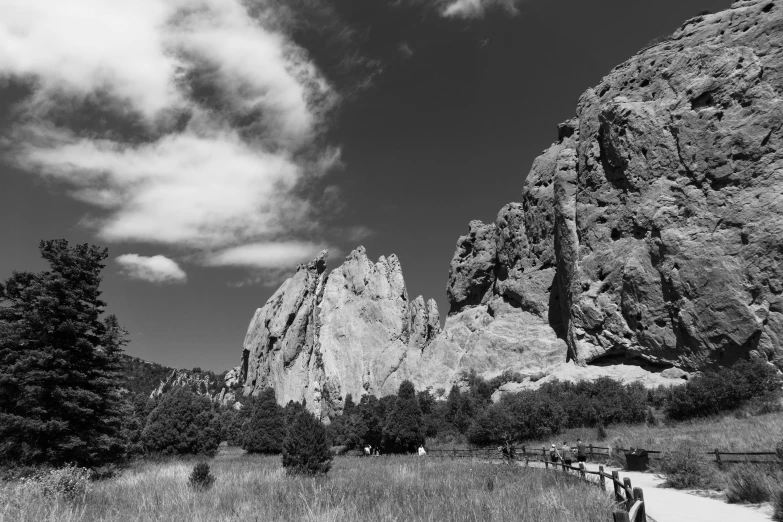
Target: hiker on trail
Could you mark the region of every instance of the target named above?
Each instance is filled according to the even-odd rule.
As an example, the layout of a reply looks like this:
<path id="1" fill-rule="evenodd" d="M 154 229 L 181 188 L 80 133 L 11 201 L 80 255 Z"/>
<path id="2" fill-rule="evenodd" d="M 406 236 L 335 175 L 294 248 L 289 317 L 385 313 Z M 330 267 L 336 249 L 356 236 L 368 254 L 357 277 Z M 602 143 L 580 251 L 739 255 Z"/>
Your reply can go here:
<path id="1" fill-rule="evenodd" d="M 364 447 L 364 452 L 365 456 L 370 456 L 372 452 L 371 446 L 369 445 L 368 445 Z"/>
<path id="2" fill-rule="evenodd" d="M 418 456 L 425 456 L 426 454 L 426 452 L 423 446 L 424 445 L 420 445 L 418 449 Z"/>
<path id="3" fill-rule="evenodd" d="M 553 445 L 552 443 L 550 453 L 550 458 L 551 462 L 556 463 L 559 461 L 559 454 L 554 443 Z"/>
<path id="4" fill-rule="evenodd" d="M 586 462 L 586 451 L 584 442 L 579 438 L 577 440 L 577 461 L 580 462 Z"/>
<path id="5" fill-rule="evenodd" d="M 562 447 L 562 458 L 564 463 L 568 466 L 572 466 L 572 452 L 570 448 L 565 440 Z"/>

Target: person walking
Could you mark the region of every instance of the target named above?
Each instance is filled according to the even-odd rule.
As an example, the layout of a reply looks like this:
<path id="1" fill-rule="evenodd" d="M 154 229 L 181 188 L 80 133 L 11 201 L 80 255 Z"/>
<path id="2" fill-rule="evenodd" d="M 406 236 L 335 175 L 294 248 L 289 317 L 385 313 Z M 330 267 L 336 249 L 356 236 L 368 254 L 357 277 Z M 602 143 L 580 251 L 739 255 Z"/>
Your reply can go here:
<path id="1" fill-rule="evenodd" d="M 566 441 L 564 441 L 561 451 L 561 456 L 565 465 L 570 466 L 572 465 L 572 450 L 568 445 Z"/>
<path id="2" fill-rule="evenodd" d="M 424 445 L 420 445 L 418 449 L 418 456 L 426 456 L 426 452 L 424 447 L 422 446 Z"/>
<path id="3" fill-rule="evenodd" d="M 553 443 L 551 446 L 550 454 L 550 458 L 551 462 L 556 463 L 559 461 L 559 454 L 557 450 L 556 445 Z"/>
<path id="4" fill-rule="evenodd" d="M 581 463 L 582 462 L 586 462 L 586 457 L 587 457 L 585 445 L 583 441 L 579 438 L 577 440 L 577 461 Z"/>

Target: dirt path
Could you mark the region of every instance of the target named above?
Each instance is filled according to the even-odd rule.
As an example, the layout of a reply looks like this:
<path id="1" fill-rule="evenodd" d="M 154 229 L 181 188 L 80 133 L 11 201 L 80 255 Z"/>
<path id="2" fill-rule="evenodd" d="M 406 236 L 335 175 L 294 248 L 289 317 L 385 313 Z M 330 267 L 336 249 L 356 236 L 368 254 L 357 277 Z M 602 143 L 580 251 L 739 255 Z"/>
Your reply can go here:
<path id="1" fill-rule="evenodd" d="M 630 478 L 633 487 L 639 487 L 643 489 L 647 510 L 647 514 L 657 522 L 770 522 L 772 511 L 770 505 L 752 506 L 733 504 L 729 504 L 722 500 L 700 496 L 698 492 L 660 487 L 663 481 L 652 473 L 630 472 L 619 471 L 621 480 L 625 477 Z M 598 471 L 598 465 L 589 463 L 585 467 L 592 471 Z M 607 481 L 607 489 L 611 490 L 611 481 Z M 610 472 L 616 469 L 605 467 L 605 471 Z"/>

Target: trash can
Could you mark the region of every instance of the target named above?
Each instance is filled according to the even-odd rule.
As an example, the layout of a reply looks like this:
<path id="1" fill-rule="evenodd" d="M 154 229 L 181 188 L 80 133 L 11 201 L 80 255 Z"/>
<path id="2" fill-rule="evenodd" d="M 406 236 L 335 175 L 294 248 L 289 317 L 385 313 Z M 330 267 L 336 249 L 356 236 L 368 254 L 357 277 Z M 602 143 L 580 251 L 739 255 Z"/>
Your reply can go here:
<path id="1" fill-rule="evenodd" d="M 645 471 L 648 469 L 649 457 L 647 450 L 641 449 L 632 449 L 629 451 L 625 452 L 627 471 Z"/>

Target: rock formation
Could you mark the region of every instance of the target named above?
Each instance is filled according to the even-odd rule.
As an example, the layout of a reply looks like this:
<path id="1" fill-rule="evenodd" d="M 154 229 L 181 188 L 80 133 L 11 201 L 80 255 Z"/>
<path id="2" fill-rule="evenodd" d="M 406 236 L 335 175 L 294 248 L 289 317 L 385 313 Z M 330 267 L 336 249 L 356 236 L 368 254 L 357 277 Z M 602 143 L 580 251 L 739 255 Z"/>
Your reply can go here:
<path id="1" fill-rule="evenodd" d="M 346 396 L 351 393 L 357 399 L 364 394 L 385 395 L 396 391 L 405 373 L 398 371 L 407 359 L 418 357 L 440 330 L 437 305 L 432 299 L 426 305 L 421 297 L 409 302 L 398 258 L 394 254 L 372 264 L 362 246 L 348 256 L 343 264 L 326 276 L 325 251 L 307 265 L 300 265 L 295 275 L 284 283 L 254 316 L 245 339 L 243 357 L 245 394 L 267 387 L 274 387 L 279 402 L 305 401 L 310 409 L 325 419 L 340 411 Z"/>
<path id="2" fill-rule="evenodd" d="M 448 277 L 447 291 L 450 308 L 443 332 L 439 333 L 437 307 L 420 299 L 408 301 L 398 259 L 392 256 L 373 265 L 360 247 L 326 278 L 322 256 L 297 271 L 253 318 L 245 343 L 245 392 L 273 385 L 282 401 L 305 398 L 325 417 L 339 408 L 346 394 L 389 393 L 406 377 L 420 387 L 449 388 L 470 368 L 488 377 L 512 369 L 537 382 L 544 376 L 600 373 L 611 365 L 622 364 L 653 371 L 661 379 L 749 357 L 759 357 L 783 368 L 783 2 L 779 0 L 737 1 L 727 10 L 690 19 L 668 39 L 642 50 L 581 96 L 575 118 L 558 126 L 558 141 L 536 159 L 524 185 L 521 201 L 504 206 L 493 224 L 471 221 L 468 234 L 459 239 Z"/>

